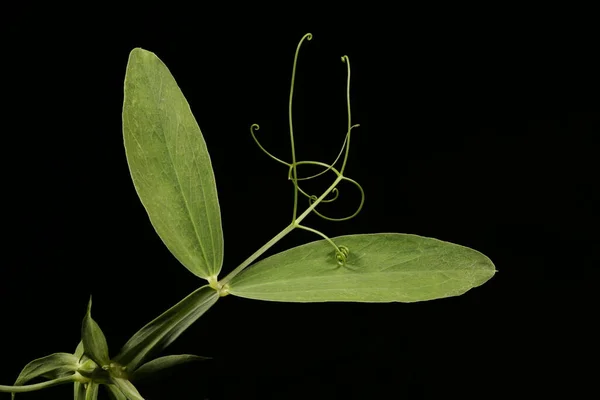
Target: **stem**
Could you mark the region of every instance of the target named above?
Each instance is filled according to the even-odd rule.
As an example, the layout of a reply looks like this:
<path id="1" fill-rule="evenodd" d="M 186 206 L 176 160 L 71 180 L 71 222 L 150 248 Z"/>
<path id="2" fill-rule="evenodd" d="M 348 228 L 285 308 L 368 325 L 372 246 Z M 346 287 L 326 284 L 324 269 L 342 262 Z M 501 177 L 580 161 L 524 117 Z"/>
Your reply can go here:
<path id="1" fill-rule="evenodd" d="M 66 383 L 73 382 L 74 380 L 73 376 L 67 376 L 65 377 L 59 378 L 45 382 L 29 385 L 12 386 L 8 386 L 0 385 L 0 392 L 5 392 L 20 393 L 34 391 Z"/>
<path id="2" fill-rule="evenodd" d="M 219 282 L 219 286 L 222 287 L 228 283 L 237 275 L 265 252 L 289 233 L 300 225 L 300 222 L 324 199 L 336 186 L 344 177 L 341 175 L 338 176 L 332 185 L 309 207 L 291 224 L 289 225 L 259 249 L 241 264 L 232 271 L 224 278 Z"/>
<path id="3" fill-rule="evenodd" d="M 333 190 L 342 179 L 344 179 L 343 175 L 339 174 L 338 176 L 332 185 L 309 207 L 296 219 L 295 224 L 296 226 L 301 223 L 302 220 L 307 217 L 309 213 L 313 211 L 320 202 Z"/>
<path id="4" fill-rule="evenodd" d="M 232 271 L 224 278 L 219 282 L 219 286 L 223 286 L 227 284 L 230 280 L 238 274 L 251 263 L 260 256 L 271 247 L 284 237 L 295 228 L 295 224 L 290 224 L 273 238 L 254 253 L 247 259 L 241 264 Z"/>

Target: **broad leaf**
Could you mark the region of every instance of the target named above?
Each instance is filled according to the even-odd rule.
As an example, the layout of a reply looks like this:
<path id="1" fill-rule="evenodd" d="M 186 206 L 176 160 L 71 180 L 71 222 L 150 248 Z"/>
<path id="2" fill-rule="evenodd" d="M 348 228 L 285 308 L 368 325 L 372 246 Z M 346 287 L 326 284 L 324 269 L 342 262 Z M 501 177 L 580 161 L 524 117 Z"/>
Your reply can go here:
<path id="1" fill-rule="evenodd" d="M 78 367 L 78 358 L 72 354 L 64 353 L 56 353 L 51 355 L 37 359 L 27 364 L 23 369 L 14 384 L 15 385 L 22 385 L 34 378 L 42 376 L 55 378 L 56 377 L 74 373 Z"/>
<path id="2" fill-rule="evenodd" d="M 87 355 L 96 363 L 101 366 L 107 365 L 110 361 L 109 356 L 108 347 L 105 336 L 97 323 L 92 319 L 91 314 L 92 299 L 90 298 L 86 314 L 83 320 L 82 327 L 82 341 L 86 356 Z"/>
<path id="3" fill-rule="evenodd" d="M 334 243 L 348 247 L 350 252 L 345 265 L 338 266 L 332 246 L 323 240 L 296 247 L 265 259 L 243 271 L 230 282 L 230 293 L 242 297 L 269 301 L 302 302 L 350 301 L 359 302 L 416 302 L 460 295 L 490 279 L 495 273 L 494 265 L 489 258 L 473 249 L 435 239 L 408 234 L 382 233 L 341 236 L 333 239 Z"/>
<path id="4" fill-rule="evenodd" d="M 137 390 L 133 384 L 129 381 L 124 379 L 118 378 L 111 378 L 111 380 L 116 387 L 130 400 L 144 400 L 144 399 Z"/>
<path id="5" fill-rule="evenodd" d="M 73 374 L 78 368 L 78 358 L 72 354 L 64 353 L 56 353 L 32 361 L 25 366 L 14 383 L 14 386 L 21 386 L 32 379 L 39 377 L 53 378 L 54 379 L 68 376 Z M 12 394 L 12 399 L 15 399 L 15 393 Z"/>
<path id="6" fill-rule="evenodd" d="M 135 382 L 154 376 L 154 374 L 177 365 L 195 361 L 199 361 L 209 359 L 208 357 L 204 357 L 192 355 L 169 355 L 171 356 L 166 356 L 155 359 L 143 365 L 136 370 L 131 378 L 131 381 Z"/>
<path id="7" fill-rule="evenodd" d="M 206 285 L 192 292 L 192 293 L 137 332 L 123 347 L 120 352 L 113 360 L 119 364 L 127 366 L 128 371 L 133 372 L 146 357 L 158 353 L 169 345 L 194 322 L 210 308 L 218 299 L 219 295 L 215 290 Z"/>
<path id="8" fill-rule="evenodd" d="M 123 130 L 126 154 L 134 185 L 156 231 L 168 248 L 179 261 L 195 275 L 204 278 L 218 275 L 223 262 L 223 240 L 220 211 L 215 180 L 210 158 L 200 129 L 183 94 L 168 69 L 154 53 L 136 47 L 130 54 L 126 72 L 123 114 Z"/>

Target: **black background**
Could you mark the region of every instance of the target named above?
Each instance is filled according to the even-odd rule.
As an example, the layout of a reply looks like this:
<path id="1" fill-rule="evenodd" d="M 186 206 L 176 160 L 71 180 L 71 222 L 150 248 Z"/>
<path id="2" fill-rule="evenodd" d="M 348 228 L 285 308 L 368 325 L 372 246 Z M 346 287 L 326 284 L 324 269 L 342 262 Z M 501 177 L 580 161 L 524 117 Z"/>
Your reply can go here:
<path id="1" fill-rule="evenodd" d="M 352 62 L 352 122 L 362 124 L 353 134 L 348 175 L 362 184 L 367 194 L 364 210 L 351 222 L 331 223 L 312 216 L 307 223 L 332 237 L 352 233 L 403 232 L 433 237 L 475 248 L 491 258 L 499 271 L 491 281 L 459 297 L 414 304 L 285 304 L 224 297 L 163 354 L 190 353 L 214 357 L 211 361 L 185 366 L 138 387 L 147 399 L 406 399 L 544 397 L 550 394 L 581 398 L 592 378 L 593 350 L 592 270 L 598 266 L 595 206 L 598 202 L 596 137 L 599 132 L 598 30 L 586 18 L 588 12 L 460 9 L 360 10 L 319 18 L 314 4 L 298 4 L 298 9 L 230 10 L 143 10 L 130 14 L 103 10 L 27 9 L 3 16 L 2 152 L 4 229 L 0 281 L 1 384 L 11 384 L 26 362 L 53 352 L 74 352 L 89 294 L 94 296 L 93 314 L 107 336 L 112 355 L 138 329 L 203 283 L 173 258 L 153 230 L 131 183 L 122 143 L 121 116 L 123 79 L 129 50 L 138 46 L 154 52 L 167 64 L 188 99 L 208 145 L 216 177 L 225 238 L 225 273 L 231 270 L 283 228 L 291 218 L 292 192 L 285 168 L 267 158 L 252 141 L 248 126 L 259 122 L 261 143 L 279 157 L 289 159 L 287 104 L 293 56 L 298 40 L 309 31 L 315 36 L 301 48 L 294 111 L 298 158 L 326 161 L 335 159 L 345 131 L 345 66 L 339 58 L 346 53 Z M 352 213 L 359 197 L 352 187 L 343 187 L 338 202 L 322 210 L 333 217 Z M 293 232 L 267 254 L 318 239 L 307 232 Z M 71 386 L 22 395 L 23 399 L 69 398 Z M 305 8 L 314 15 L 305 19 L 291 16 Z M 307 188 L 323 189 L 326 179 Z"/>

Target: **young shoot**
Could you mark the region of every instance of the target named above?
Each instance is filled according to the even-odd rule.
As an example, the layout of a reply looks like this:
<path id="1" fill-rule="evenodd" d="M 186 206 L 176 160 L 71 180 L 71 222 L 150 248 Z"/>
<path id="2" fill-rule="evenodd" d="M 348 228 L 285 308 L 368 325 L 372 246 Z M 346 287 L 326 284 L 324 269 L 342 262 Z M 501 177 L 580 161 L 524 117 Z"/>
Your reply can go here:
<path id="1" fill-rule="evenodd" d="M 33 361 L 25 366 L 12 386 L 0 385 L 0 392 L 22 393 L 72 382 L 74 400 L 95 400 L 103 387 L 113 399 L 144 399 L 133 384 L 171 366 L 207 358 L 191 355 L 169 355 L 155 358 L 220 299 L 229 294 L 250 299 L 286 302 L 418 302 L 460 295 L 488 281 L 495 274 L 495 267 L 489 258 L 473 249 L 431 238 L 401 233 L 355 234 L 332 238 L 302 222 L 311 213 L 330 221 L 345 221 L 357 216 L 364 204 L 365 194 L 361 185 L 344 174 L 348 162 L 352 131 L 360 125 L 352 123 L 350 100 L 350 60 L 346 55 L 340 59 L 346 66 L 346 95 L 347 124 L 341 148 L 333 163 L 297 159 L 295 148 L 292 113 L 297 65 L 301 46 L 313 36 L 308 32 L 299 42 L 294 55 L 288 109 L 291 162 L 284 161 L 267 151 L 257 138 L 258 124 L 250 125 L 250 134 L 261 150 L 269 157 L 287 167 L 294 191 L 291 222 L 265 244 L 223 278 L 219 278 L 223 262 L 223 236 L 219 203 L 213 169 L 204 138 L 184 96 L 167 67 L 154 53 L 137 47 L 130 52 L 125 78 L 125 91 L 122 117 L 125 151 L 133 184 L 155 230 L 176 259 L 192 273 L 207 282 L 143 327 L 128 340 L 116 355 L 111 355 L 107 341 L 99 325 L 91 316 L 91 297 L 81 327 L 81 340 L 74 353 L 56 353 Z M 320 204 L 336 201 L 340 194 L 338 186 L 343 180 L 355 185 L 361 194 L 360 204 L 352 214 L 341 218 L 329 217 L 316 210 Z M 255 262 L 276 243 L 297 228 L 314 233 L 320 240 L 295 247 Z M 322 194 L 309 194 L 299 184 L 329 172 L 336 177 Z M 299 176 L 298 167 L 306 165 L 322 168 L 319 172 L 310 176 Z M 303 212 L 299 211 L 299 196 L 307 198 L 308 206 Z M 35 378 L 45 378 L 44 383 L 26 384 Z"/>

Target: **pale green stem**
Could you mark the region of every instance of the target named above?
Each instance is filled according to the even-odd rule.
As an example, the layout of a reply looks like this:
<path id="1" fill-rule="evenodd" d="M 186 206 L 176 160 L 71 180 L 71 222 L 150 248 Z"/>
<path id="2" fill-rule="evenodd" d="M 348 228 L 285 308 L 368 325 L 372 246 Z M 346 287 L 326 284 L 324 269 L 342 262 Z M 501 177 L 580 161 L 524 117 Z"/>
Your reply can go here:
<path id="1" fill-rule="evenodd" d="M 338 173 L 338 176 L 332 185 L 309 207 L 296 219 L 296 223 L 295 224 L 296 226 L 300 224 L 303 219 L 311 213 L 314 209 L 337 185 L 344 177 L 340 174 L 334 169 L 333 168 L 331 169 L 335 171 L 334 172 Z"/>
<path id="2" fill-rule="evenodd" d="M 6 392 L 19 393 L 35 391 L 62 384 L 67 383 L 73 382 L 75 380 L 72 375 L 70 376 L 63 377 L 48 381 L 30 385 L 14 386 L 8 386 L 0 385 L 0 392 Z"/>
<path id="3" fill-rule="evenodd" d="M 254 253 L 247 259 L 241 264 L 228 274 L 226 277 L 219 281 L 219 286 L 222 287 L 225 285 L 234 277 L 251 263 L 259 257 L 266 251 L 284 237 L 296 227 L 292 224 L 290 224 L 273 238 Z"/>
<path id="4" fill-rule="evenodd" d="M 219 282 L 219 286 L 222 287 L 228 283 L 238 274 L 260 256 L 294 229 L 298 227 L 300 223 L 336 186 L 344 177 L 339 174 L 337 178 L 334 182 L 322 195 L 295 220 L 295 222 L 289 225 L 253 254 L 241 264 L 232 271 L 224 278 Z M 338 173 L 334 168 L 334 172 Z"/>

